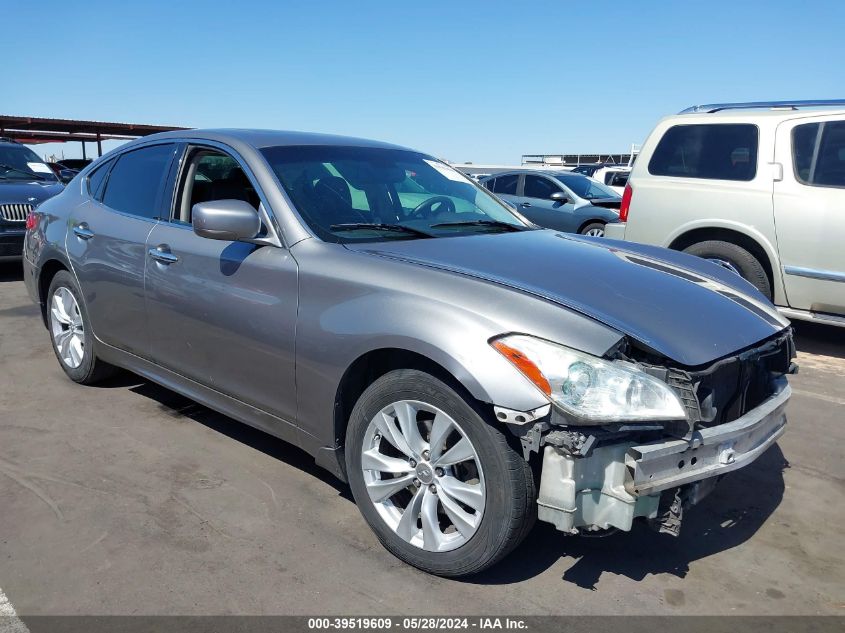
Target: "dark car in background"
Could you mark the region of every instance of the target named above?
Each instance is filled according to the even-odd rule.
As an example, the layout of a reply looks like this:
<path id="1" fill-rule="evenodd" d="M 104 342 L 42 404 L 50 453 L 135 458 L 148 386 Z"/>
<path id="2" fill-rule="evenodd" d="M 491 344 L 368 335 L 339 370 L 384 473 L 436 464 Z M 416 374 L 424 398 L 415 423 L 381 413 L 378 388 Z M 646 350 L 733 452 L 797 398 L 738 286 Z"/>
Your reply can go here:
<path id="1" fill-rule="evenodd" d="M 516 207 L 520 214 L 537 225 L 561 231 L 603 238 L 605 224 L 618 222 L 618 210 L 621 205 L 621 196 L 610 188 L 583 175 L 561 170 L 532 170 L 502 172 L 480 180 L 481 184 L 502 199 Z"/>
<path id="2" fill-rule="evenodd" d="M 63 159 L 57 162 L 62 166 L 67 169 L 72 169 L 78 171 L 80 171 L 93 162 L 93 159 L 83 158 L 85 159 Z"/>
<path id="3" fill-rule="evenodd" d="M 80 172 L 76 169 L 68 168 L 57 162 L 48 162 L 46 163 L 61 182 L 65 184 L 69 182 Z"/>
<path id="4" fill-rule="evenodd" d="M 62 191 L 63 187 L 58 178 L 47 164 L 34 152 L 22 144 L 10 139 L 0 138 L 0 260 L 16 260 L 21 258 L 27 216 L 38 204 Z"/>

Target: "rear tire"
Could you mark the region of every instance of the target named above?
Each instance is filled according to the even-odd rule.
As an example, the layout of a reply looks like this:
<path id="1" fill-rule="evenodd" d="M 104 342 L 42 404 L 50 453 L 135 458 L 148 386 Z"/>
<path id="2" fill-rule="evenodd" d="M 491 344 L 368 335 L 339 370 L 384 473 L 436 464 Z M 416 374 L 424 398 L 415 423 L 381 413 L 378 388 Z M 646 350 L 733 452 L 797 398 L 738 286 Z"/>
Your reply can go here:
<path id="1" fill-rule="evenodd" d="M 521 455 L 510 445 L 504 432 L 489 422 L 480 407 L 435 377 L 417 370 L 395 370 L 381 377 L 365 390 L 352 411 L 346 435 L 345 455 L 351 491 L 363 516 L 385 548 L 404 562 L 435 575 L 455 577 L 478 573 L 499 561 L 517 546 L 527 534 L 536 519 L 536 490 L 532 471 Z M 380 501 L 378 489 L 385 480 L 408 477 L 408 484 Z M 450 465 L 457 451 L 449 451 L 462 442 L 468 456 Z M 438 426 L 451 429 L 442 435 L 434 430 Z M 418 433 L 407 433 L 409 419 Z M 455 500 L 461 503 L 456 517 Z M 380 467 L 364 470 L 365 465 Z"/>
<path id="2" fill-rule="evenodd" d="M 605 224 L 600 222 L 592 222 L 581 228 L 580 233 L 582 235 L 597 237 L 604 237 L 605 231 Z"/>
<path id="3" fill-rule="evenodd" d="M 770 281 L 762 264 L 754 255 L 744 248 L 734 243 L 717 240 L 709 240 L 694 244 L 686 248 L 683 252 L 707 259 L 734 271 L 755 286 L 763 295 L 772 301 L 772 291 Z"/>
<path id="4" fill-rule="evenodd" d="M 116 373 L 117 368 L 97 358 L 95 351 L 94 337 L 81 292 L 74 277 L 66 269 L 56 273 L 50 284 L 47 296 L 47 324 L 51 337 L 52 347 L 61 367 L 70 379 L 80 384 L 89 385 L 102 381 Z"/>

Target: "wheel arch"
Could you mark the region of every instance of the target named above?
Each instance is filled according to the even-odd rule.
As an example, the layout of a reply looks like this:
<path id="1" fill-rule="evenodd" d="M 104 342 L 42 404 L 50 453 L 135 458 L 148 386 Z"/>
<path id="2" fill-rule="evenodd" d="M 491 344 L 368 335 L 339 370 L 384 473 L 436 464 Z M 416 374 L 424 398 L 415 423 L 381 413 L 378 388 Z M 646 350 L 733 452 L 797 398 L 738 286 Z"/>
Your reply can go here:
<path id="1" fill-rule="evenodd" d="M 729 242 L 746 249 L 759 260 L 765 271 L 776 297 L 783 292 L 780 275 L 776 274 L 779 270 L 778 260 L 775 249 L 763 235 L 751 235 L 747 232 L 730 227 L 718 226 L 702 226 L 687 230 L 673 237 L 666 246 L 671 249 L 681 251 L 697 243 L 710 240 L 715 240 Z"/>
<path id="2" fill-rule="evenodd" d="M 383 347 L 368 351 L 360 355 L 348 366 L 339 383 L 335 394 L 333 424 L 336 451 L 341 455 L 344 444 L 346 431 L 352 410 L 362 393 L 377 379 L 393 370 L 402 369 L 414 369 L 425 372 L 437 378 L 462 395 L 492 414 L 492 402 L 480 386 L 469 381 L 461 381 L 454 370 L 420 352 L 398 347 Z"/>
<path id="3" fill-rule="evenodd" d="M 580 234 L 588 225 L 596 223 L 604 225 L 608 224 L 608 220 L 601 218 L 591 218 L 593 219 L 588 219 L 582 222 L 579 226 L 577 232 Z"/>
<path id="4" fill-rule="evenodd" d="M 39 271 L 37 279 L 37 285 L 39 304 L 44 325 L 47 326 L 47 294 L 51 283 L 56 274 L 61 271 L 65 271 L 70 272 L 70 267 L 64 262 L 56 258 L 51 258 L 44 262 Z"/>

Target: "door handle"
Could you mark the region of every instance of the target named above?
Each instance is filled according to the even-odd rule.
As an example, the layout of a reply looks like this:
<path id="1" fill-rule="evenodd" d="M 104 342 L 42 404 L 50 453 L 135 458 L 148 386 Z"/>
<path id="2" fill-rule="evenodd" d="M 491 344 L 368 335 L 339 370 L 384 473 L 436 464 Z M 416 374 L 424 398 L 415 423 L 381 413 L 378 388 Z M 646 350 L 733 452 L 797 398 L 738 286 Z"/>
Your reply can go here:
<path id="1" fill-rule="evenodd" d="M 86 240 L 93 238 L 95 234 L 90 229 L 86 222 L 82 222 L 73 227 L 73 231 L 75 235 L 81 239 Z"/>
<path id="2" fill-rule="evenodd" d="M 162 244 L 154 248 L 149 248 L 148 254 L 155 260 L 160 263 L 168 265 L 178 261 L 178 257 L 170 252 L 169 246 Z"/>
<path id="3" fill-rule="evenodd" d="M 531 204 L 527 202 L 523 202 L 522 204 L 521 202 L 519 206 L 524 207 L 531 207 Z"/>

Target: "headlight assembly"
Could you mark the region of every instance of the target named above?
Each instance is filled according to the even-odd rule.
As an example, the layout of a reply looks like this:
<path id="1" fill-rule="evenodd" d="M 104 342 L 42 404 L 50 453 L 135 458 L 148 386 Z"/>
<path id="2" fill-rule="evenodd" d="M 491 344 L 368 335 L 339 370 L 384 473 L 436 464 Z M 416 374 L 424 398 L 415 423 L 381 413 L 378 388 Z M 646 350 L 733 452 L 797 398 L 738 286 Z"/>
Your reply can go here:
<path id="1" fill-rule="evenodd" d="M 678 396 L 667 384 L 641 370 L 633 364 L 622 361 L 609 361 L 544 340 L 524 335 L 508 335 L 492 340 L 490 344 L 508 360 L 556 405 L 565 412 L 580 419 L 586 424 L 596 424 L 628 421 L 682 420 L 686 418 L 685 410 Z"/>

